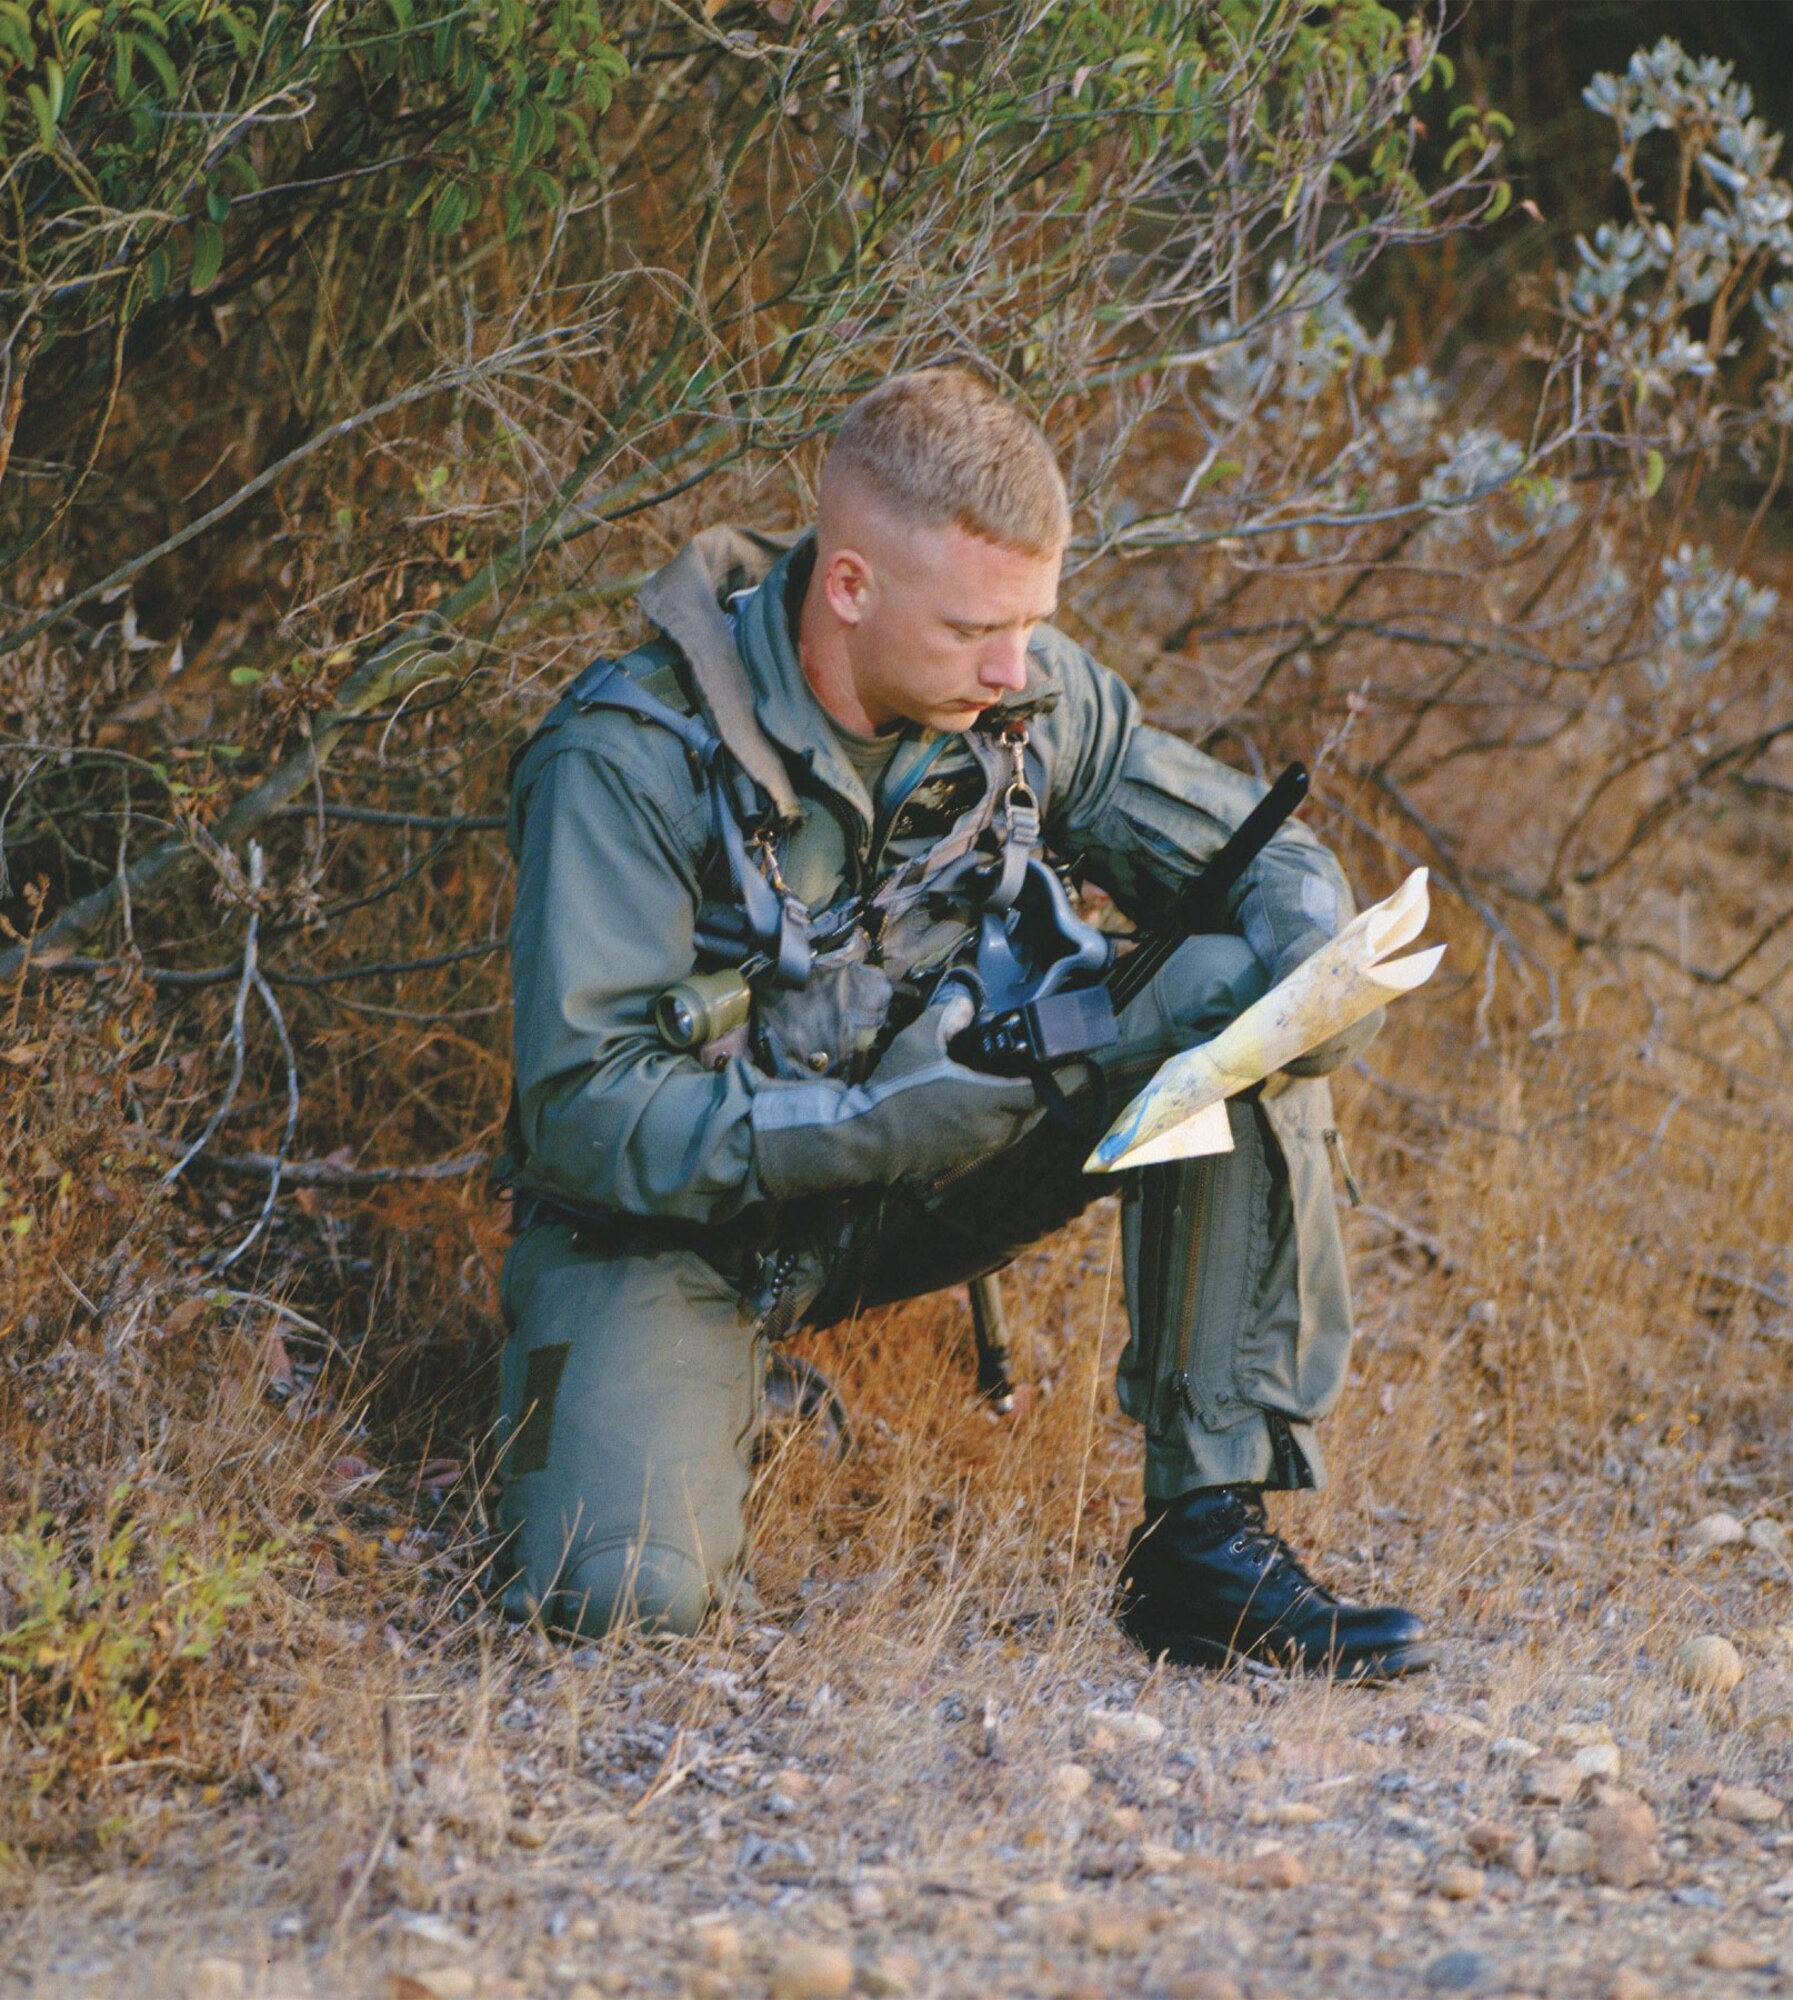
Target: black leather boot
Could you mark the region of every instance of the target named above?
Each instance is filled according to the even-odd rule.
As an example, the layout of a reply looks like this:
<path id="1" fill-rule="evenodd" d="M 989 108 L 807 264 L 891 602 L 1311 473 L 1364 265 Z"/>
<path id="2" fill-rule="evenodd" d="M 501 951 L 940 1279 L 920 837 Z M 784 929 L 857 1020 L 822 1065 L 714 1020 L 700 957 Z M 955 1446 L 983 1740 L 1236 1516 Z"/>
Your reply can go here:
<path id="1" fill-rule="evenodd" d="M 1364 1607 L 1339 1597 L 1309 1575 L 1284 1541 L 1270 1530 L 1260 1488 L 1242 1486 L 1199 1489 L 1170 1501 L 1147 1501 L 1145 1522 L 1132 1532 L 1122 1570 L 1116 1617 L 1122 1628 L 1143 1649 L 1180 1665 L 1224 1667 L 1240 1657 L 1342 1680 L 1382 1681 L 1427 1669 L 1434 1659 L 1419 1619 L 1398 1607 Z"/>

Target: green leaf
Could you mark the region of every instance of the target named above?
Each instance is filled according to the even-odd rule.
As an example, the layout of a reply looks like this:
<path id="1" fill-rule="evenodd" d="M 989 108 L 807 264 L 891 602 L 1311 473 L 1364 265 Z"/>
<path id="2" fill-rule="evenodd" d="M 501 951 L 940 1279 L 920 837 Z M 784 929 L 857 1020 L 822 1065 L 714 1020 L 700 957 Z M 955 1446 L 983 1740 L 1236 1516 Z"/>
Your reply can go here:
<path id="1" fill-rule="evenodd" d="M 131 40 L 135 49 L 156 73 L 169 100 L 178 100 L 181 95 L 181 80 L 173 62 L 159 41 L 149 38 L 133 36 Z"/>
<path id="2" fill-rule="evenodd" d="M 166 248 L 159 245 L 150 254 L 146 263 L 146 278 L 151 299 L 158 302 L 166 295 L 170 277 L 170 262 Z"/>
<path id="3" fill-rule="evenodd" d="M 243 688 L 253 687 L 260 684 L 266 677 L 265 671 L 257 668 L 245 665 L 232 668 L 228 677 L 231 685 Z"/>
<path id="4" fill-rule="evenodd" d="M 194 295 L 202 294 L 214 284 L 222 267 L 224 244 L 223 231 L 210 220 L 196 223 L 194 230 L 194 242 L 188 284 L 189 292 Z"/>
<path id="5" fill-rule="evenodd" d="M 1497 183 L 1493 192 L 1486 219 L 1491 222 L 1497 220 L 1505 213 L 1511 202 L 1512 194 L 1511 184 L 1503 180 Z"/>
<path id="6" fill-rule="evenodd" d="M 1653 498 L 1662 486 L 1666 470 L 1664 457 L 1660 450 L 1652 448 L 1646 454 L 1642 494 L 1645 499 Z"/>
<path id="7" fill-rule="evenodd" d="M 448 236 L 460 228 L 473 205 L 470 192 L 458 182 L 448 182 L 443 185 L 432 207 L 428 225 L 431 235 Z"/>
<path id="8" fill-rule="evenodd" d="M 34 82 L 26 85 L 26 96 L 37 123 L 40 144 L 47 151 L 53 150 L 55 143 L 55 124 L 47 97 L 39 85 Z"/>
<path id="9" fill-rule="evenodd" d="M 230 198 L 219 188 L 213 187 L 207 190 L 206 201 L 207 210 L 212 221 L 221 224 L 228 219 L 231 206 Z"/>

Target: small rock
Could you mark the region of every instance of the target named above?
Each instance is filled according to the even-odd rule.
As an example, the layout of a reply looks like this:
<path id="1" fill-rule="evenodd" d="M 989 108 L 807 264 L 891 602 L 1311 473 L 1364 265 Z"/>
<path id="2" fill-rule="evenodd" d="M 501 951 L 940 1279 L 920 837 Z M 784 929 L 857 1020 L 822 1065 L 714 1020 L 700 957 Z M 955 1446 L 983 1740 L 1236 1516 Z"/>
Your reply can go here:
<path id="1" fill-rule="evenodd" d="M 1685 1642 L 1673 1656 L 1672 1669 L 1677 1680 L 1692 1691 L 1703 1693 L 1727 1693 L 1734 1689 L 1744 1677 L 1744 1664 L 1735 1646 L 1718 1634 L 1703 1634 Z"/>
<path id="2" fill-rule="evenodd" d="M 1163 1723 L 1155 1716 L 1136 1710 L 1116 1710 L 1097 1705 L 1085 1710 L 1085 1720 L 1091 1727 L 1093 1743 L 1100 1748 L 1149 1748 L 1161 1741 L 1165 1732 Z"/>
<path id="3" fill-rule="evenodd" d="M 1270 1822 L 1285 1825 L 1311 1825 L 1319 1823 L 1325 1817 L 1321 1809 L 1308 1802 L 1300 1801 L 1282 1801 L 1272 1804 L 1268 1810 L 1267 1817 Z"/>
<path id="4" fill-rule="evenodd" d="M 1616 1743 L 1607 1742 L 1591 1744 L 1577 1751 L 1572 1760 L 1574 1768 L 1585 1779 L 1603 1778 L 1612 1780 L 1620 1775 L 1622 1764 L 1621 1750 Z"/>
<path id="5" fill-rule="evenodd" d="M 1198 1969 L 1176 1975 L 1165 1983 L 1164 1990 L 1168 2000 L 1243 2000 L 1242 1988 L 1230 1975 L 1216 1969 Z"/>
<path id="6" fill-rule="evenodd" d="M 712 1967 L 729 1970 L 739 1966 L 743 1950 L 741 1934 L 734 1922 L 723 1917 L 693 1924 L 692 1941 L 697 1955 L 702 1962 Z"/>
<path id="7" fill-rule="evenodd" d="M 1539 1852 L 1535 1837 L 1527 1831 L 1517 1838 L 1503 1858 L 1506 1865 L 1521 1883 L 1532 1883 L 1539 1871 Z"/>
<path id="8" fill-rule="evenodd" d="M 1484 1862 L 1500 1859 L 1516 1838 L 1516 1830 L 1498 1821 L 1484 1819 L 1472 1823 L 1466 1831 L 1465 1838 L 1471 1852 Z"/>
<path id="9" fill-rule="evenodd" d="M 1251 1858 L 1241 1865 L 1237 1879 L 1242 1887 L 1261 1889 L 1287 1889 L 1303 1886 L 1308 1878 L 1307 1869 L 1298 1856 L 1279 1848 Z"/>
<path id="10" fill-rule="evenodd" d="M 189 1987 L 192 2000 L 233 2000 L 247 1992 L 247 1976 L 245 1967 L 238 1961 L 226 1957 L 208 1956 L 200 1960 L 194 1969 Z"/>
<path id="11" fill-rule="evenodd" d="M 1753 1786 L 1721 1784 L 1715 1787 L 1707 1808 L 1715 1817 L 1744 1824 L 1768 1824 L 1780 1818 L 1784 1810 L 1783 1800 L 1769 1793 Z"/>
<path id="12" fill-rule="evenodd" d="M 1634 1967 L 1621 1964 L 1613 1970 L 1599 1992 L 1599 2000 L 1658 2000 L 1660 1990 L 1656 1982 Z"/>
<path id="13" fill-rule="evenodd" d="M 477 1989 L 475 1974 L 467 1967 L 459 1965 L 446 1965 L 416 1972 L 409 1976 L 427 2000 L 471 2000 Z"/>
<path id="14" fill-rule="evenodd" d="M 1710 1514 L 1693 1524 L 1680 1538 L 1680 1547 L 1685 1555 L 1701 1555 L 1721 1547 L 1737 1544 L 1745 1541 L 1745 1530 L 1742 1523 L 1733 1515 L 1723 1511 Z"/>
<path id="15" fill-rule="evenodd" d="M 1751 1522 L 1746 1530 L 1748 1543 L 1756 1549 L 1785 1560 L 1793 1554 L 1793 1538 L 1784 1524 L 1774 1518 L 1764 1517 Z"/>
<path id="16" fill-rule="evenodd" d="M 1708 1940 L 1696 1955 L 1696 1962 L 1713 1969 L 1730 1972 L 1770 1970 L 1777 1966 L 1777 1956 L 1772 1948 L 1741 1938 L 1721 1935 Z"/>
<path id="17" fill-rule="evenodd" d="M 922 1980 L 921 1960 L 909 1952 L 892 1951 L 880 1955 L 860 1972 L 860 1984 L 874 2000 L 906 2000 L 918 1990 Z"/>
<path id="18" fill-rule="evenodd" d="M 1042 1908 L 1054 1908 L 1062 1906 L 1070 1900 L 1071 1892 L 1064 1883 L 1049 1879 L 1023 1885 L 1018 1892 L 1017 1900 L 1025 1905 Z"/>
<path id="19" fill-rule="evenodd" d="M 1661 1853 L 1652 1841 L 1629 1832 L 1603 1836 L 1589 1834 L 1593 1844 L 1592 1871 L 1598 1881 L 1611 1887 L 1629 1889 L 1660 1878 L 1663 1868 Z"/>
<path id="20" fill-rule="evenodd" d="M 1459 1992 L 1470 1991 L 1484 1984 L 1492 1971 L 1491 1961 L 1480 1953 L 1465 1949 L 1455 1949 L 1443 1953 L 1427 1967 L 1423 1976 L 1426 1988 L 1433 1992 Z"/>
<path id="21" fill-rule="evenodd" d="M 1185 1787 L 1176 1780 L 1165 1775 L 1154 1775 L 1143 1779 L 1140 1788 L 1145 1796 L 1155 1802 L 1166 1803 L 1180 1796 Z"/>
<path id="22" fill-rule="evenodd" d="M 839 1947 L 799 1940 L 789 1940 L 778 1949 L 773 1962 L 771 1980 L 772 2000 L 845 2000 L 853 1984 L 854 1968 L 851 1954 Z"/>
<path id="23" fill-rule="evenodd" d="M 1105 1955 L 1135 1955 L 1145 1949 L 1150 1939 L 1150 1931 L 1146 1922 L 1135 1913 L 1118 1910 L 1098 1910 L 1091 1913 L 1083 1937 L 1089 1949 Z"/>
<path id="24" fill-rule="evenodd" d="M 1519 1797 L 1527 1802 L 1559 1805 L 1571 1803 L 1578 1795 L 1584 1782 L 1583 1774 L 1570 1762 L 1538 1756 L 1521 1766 L 1518 1783 Z"/>
<path id="25" fill-rule="evenodd" d="M 1093 1783 L 1093 1774 L 1087 1766 L 1073 1762 L 1062 1762 L 1053 1767 L 1048 1779 L 1048 1788 L 1056 1800 L 1065 1805 L 1075 1804 L 1089 1792 Z"/>
<path id="26" fill-rule="evenodd" d="M 1489 1747 L 1489 1757 L 1497 1762 L 1521 1764 L 1541 1756 L 1540 1746 L 1521 1736 L 1506 1735 L 1495 1739 Z"/>
<path id="27" fill-rule="evenodd" d="M 1546 1843 L 1540 1861 L 1541 1873 L 1557 1877 L 1570 1877 L 1579 1875 L 1591 1868 L 1594 1858 L 1594 1844 L 1590 1836 L 1579 1828 L 1560 1826 L 1553 1831 Z"/>
<path id="28" fill-rule="evenodd" d="M 690 1976 L 687 1990 L 691 2000 L 733 2000 L 736 1990 L 736 1981 L 731 1974 L 714 1967 L 701 1967 Z"/>
<path id="29" fill-rule="evenodd" d="M 1461 1863 L 1447 1863 L 1438 1869 L 1433 1879 L 1432 1886 L 1436 1893 L 1451 1901 L 1468 1902 L 1476 1900 L 1481 1894 L 1485 1883 L 1483 1870 Z"/>
<path id="30" fill-rule="evenodd" d="M 1596 1807 L 1582 1827 L 1594 1844 L 1593 1871 L 1599 1882 L 1626 1890 L 1661 1876 L 1662 1860 L 1655 1843 L 1658 1827 L 1655 1813 L 1641 1796 L 1617 1786 L 1603 1785 L 1596 1787 Z"/>
<path id="31" fill-rule="evenodd" d="M 1445 1742 L 1487 1741 L 1491 1733 L 1488 1725 L 1469 1715 L 1453 1710 L 1428 1709 L 1422 1711 L 1409 1726 L 1409 1740 L 1421 1748 L 1429 1748 Z"/>
<path id="32" fill-rule="evenodd" d="M 1597 1781 L 1592 1788 L 1592 1803 L 1599 1811 L 1609 1811 L 1634 1823 L 1638 1830 L 1654 1837 L 1658 1829 L 1657 1816 L 1648 1801 L 1636 1790 L 1614 1783 Z"/>
<path id="33" fill-rule="evenodd" d="M 1186 1866 L 1189 1858 L 1185 1851 L 1167 1843 L 1149 1840 L 1140 1843 L 1139 1858 L 1141 1867 L 1149 1873 L 1167 1873 L 1179 1870 Z"/>

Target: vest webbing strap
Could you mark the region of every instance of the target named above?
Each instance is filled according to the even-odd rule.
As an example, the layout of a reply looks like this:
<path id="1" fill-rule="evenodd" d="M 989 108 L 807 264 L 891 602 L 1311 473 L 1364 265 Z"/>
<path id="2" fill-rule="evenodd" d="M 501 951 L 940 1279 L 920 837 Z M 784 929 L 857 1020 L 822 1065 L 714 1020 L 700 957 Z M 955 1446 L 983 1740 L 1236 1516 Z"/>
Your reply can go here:
<path id="1" fill-rule="evenodd" d="M 681 740 L 705 773 L 713 834 L 725 858 L 752 942 L 771 964 L 777 984 L 798 989 L 806 983 L 814 955 L 807 934 L 808 911 L 791 897 L 780 894 L 751 861 L 720 757 L 724 743 L 701 718 L 680 713 L 634 682 L 618 661 L 599 660 L 578 677 L 569 693 L 581 707 L 620 710 L 668 730 Z"/>

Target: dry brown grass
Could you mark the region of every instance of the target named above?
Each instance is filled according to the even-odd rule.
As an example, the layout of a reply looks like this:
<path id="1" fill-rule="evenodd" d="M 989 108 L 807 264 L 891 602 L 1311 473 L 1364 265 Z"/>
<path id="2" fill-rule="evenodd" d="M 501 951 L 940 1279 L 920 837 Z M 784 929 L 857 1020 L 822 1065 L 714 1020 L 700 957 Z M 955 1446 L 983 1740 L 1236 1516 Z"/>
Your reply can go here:
<path id="1" fill-rule="evenodd" d="M 1197 1966 L 1227 1971 L 1249 1994 L 1411 1991 L 1446 1946 L 1483 1953 L 1493 1985 L 1568 1995 L 1619 1958 L 1658 1969 L 1677 1992 L 1732 1976 L 1689 1968 L 1709 1933 L 1771 1938 L 1786 1904 L 1755 1899 L 1789 1868 L 1776 1827 L 1715 1858 L 1702 1785 L 1719 1775 L 1789 1789 L 1793 1660 L 1786 1560 L 1752 1548 L 1683 1563 L 1675 1533 L 1718 1505 L 1751 1519 L 1793 1509 L 1783 1443 L 1793 1403 L 1785 1245 L 1793 1129 L 1772 1017 L 1718 995 L 1560 955 L 1561 1022 L 1539 1036 L 1537 996 L 1483 981 L 1485 932 L 1445 901 L 1455 980 L 1395 1022 L 1341 1098 L 1367 1206 L 1349 1222 L 1361 1293 L 1360 1361 L 1331 1434 L 1334 1488 L 1284 1516 L 1343 1587 L 1423 1605 L 1440 1629 L 1446 1663 L 1434 1678 L 1376 1694 L 1149 1672 L 1106 1622 L 1114 1558 L 1134 1506 L 1137 1449 L 1108 1383 L 1125 1325 L 1110 1204 L 1022 1262 L 1009 1281 L 1034 1408 L 1010 1426 L 972 1404 L 963 1300 L 922 1300 L 809 1343 L 846 1392 L 862 1442 L 844 1464 L 795 1437 L 768 1464 L 755 1507 L 762 1611 L 685 1645 L 566 1646 L 503 1629 L 480 1610 L 472 1471 L 438 1508 L 418 1484 L 426 1459 L 473 1459 L 490 1397 L 498 1217 L 474 1180 L 315 1192 L 292 1206 L 262 1272 L 218 1298 L 193 1249 L 244 1226 L 246 1181 L 213 1177 L 171 1201 L 136 1117 L 165 1130 L 209 1086 L 171 1038 L 168 1000 L 39 982 L 16 995 L 6 1181 L 36 1224 L 7 1240 L 14 1313 L 0 1391 L 10 1490 L 79 1530 L 114 1486 L 145 1549 L 191 1548 L 220 1575 L 261 1544 L 272 1564 L 209 1657 L 164 1664 L 157 1724 L 121 1757 L 85 1709 L 59 1738 L 53 1702 L 104 1665 L 14 1676 L 4 1884 L 12 1942 L 0 1989 L 48 1996 L 191 1991 L 201 1957 L 231 1957 L 255 1994 L 388 1994 L 398 1974 L 465 1966 L 493 1993 L 762 1991 L 782 1940 L 840 1938 L 861 1962 L 909 1950 L 938 1991 L 1170 1990 Z M 1668 1880 L 1632 1892 L 1493 1873 L 1474 1904 L 1429 1893 L 1478 1816 L 1539 1820 L 1487 1746 L 1506 1733 L 1548 1744 L 1563 1723 L 1606 1726 L 1666 1824 Z M 491 1104 L 499 1069 L 486 1033 L 404 1023 L 355 1041 L 318 1091 L 315 1130 L 395 1130 Z M 1694 1700 L 1666 1672 L 1674 1645 L 1701 1628 L 1733 1635 L 1752 1670 L 1734 1701 Z M 1167 1725 L 1151 1748 L 1104 1747 L 1089 1709 L 1136 1706 Z M 1267 1841 L 1299 1858 L 1305 1890 L 1242 1886 Z M 741 1967 L 709 1965 L 717 1911 L 740 1933 Z M 1074 1760 L 1094 1774 L 1088 1795 L 1067 1804 L 1051 1773 Z"/>

